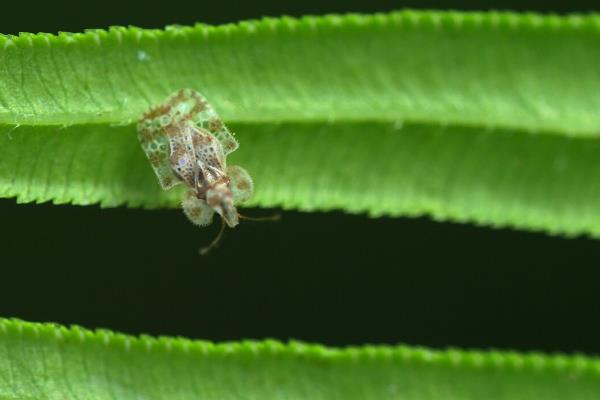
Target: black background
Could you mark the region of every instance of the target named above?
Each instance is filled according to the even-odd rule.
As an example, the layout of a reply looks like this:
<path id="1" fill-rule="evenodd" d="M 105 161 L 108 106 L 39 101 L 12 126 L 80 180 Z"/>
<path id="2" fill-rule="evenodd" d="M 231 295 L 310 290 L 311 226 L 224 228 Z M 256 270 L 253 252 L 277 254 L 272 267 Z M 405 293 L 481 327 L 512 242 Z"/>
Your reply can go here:
<path id="1" fill-rule="evenodd" d="M 207 258 L 200 258 L 195 251 L 214 236 L 217 226 L 202 230 L 191 225 L 179 210 L 100 209 L 96 206 L 17 205 L 12 198 L 0 200 L 0 316 L 114 329 L 124 332 L 175 335 L 216 340 L 271 337 L 284 340 L 292 338 L 332 345 L 400 342 L 438 347 L 449 346 L 600 353 L 600 327 L 598 323 L 600 270 L 600 242 L 585 238 L 567 239 L 540 234 L 404 218 L 371 218 L 340 213 L 304 213 L 285 211 L 280 223 L 244 223 L 228 233 L 220 248 Z M 44 2 L 34 6 L 11 5 L 15 10 L 0 15 L 2 33 L 75 31 L 118 25 L 161 27 L 168 24 L 221 23 L 264 16 L 297 15 L 352 11 L 370 12 L 396 9 L 402 6 L 425 8 L 538 10 L 544 12 L 584 12 L 592 7 L 571 2 L 550 8 L 532 2 L 488 3 L 489 7 L 478 7 L 476 2 L 400 2 L 196 2 L 192 5 L 177 1 L 142 6 L 135 2 L 102 1 L 81 5 Z M 248 215 L 266 215 L 268 210 L 245 210 Z"/>

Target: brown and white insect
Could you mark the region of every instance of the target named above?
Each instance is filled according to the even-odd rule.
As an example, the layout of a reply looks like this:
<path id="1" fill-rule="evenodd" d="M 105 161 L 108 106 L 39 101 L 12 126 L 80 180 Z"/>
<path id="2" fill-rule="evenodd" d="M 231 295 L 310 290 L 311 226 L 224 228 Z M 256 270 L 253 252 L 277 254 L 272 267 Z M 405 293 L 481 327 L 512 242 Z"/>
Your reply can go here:
<path id="1" fill-rule="evenodd" d="M 240 216 L 237 211 L 235 204 L 248 200 L 253 195 L 253 182 L 247 171 L 240 166 L 226 166 L 226 156 L 238 148 L 238 143 L 214 110 L 200 93 L 190 89 L 182 89 L 168 97 L 164 103 L 152 108 L 141 117 L 138 124 L 138 135 L 141 145 L 155 172 L 162 188 L 166 190 L 183 183 L 188 189 L 182 202 L 182 207 L 185 214 L 194 224 L 205 226 L 211 224 L 215 212 L 222 217 L 222 225 L 218 236 L 211 244 L 201 250 L 201 254 L 205 254 L 218 243 L 225 226 L 234 227 L 238 224 Z"/>

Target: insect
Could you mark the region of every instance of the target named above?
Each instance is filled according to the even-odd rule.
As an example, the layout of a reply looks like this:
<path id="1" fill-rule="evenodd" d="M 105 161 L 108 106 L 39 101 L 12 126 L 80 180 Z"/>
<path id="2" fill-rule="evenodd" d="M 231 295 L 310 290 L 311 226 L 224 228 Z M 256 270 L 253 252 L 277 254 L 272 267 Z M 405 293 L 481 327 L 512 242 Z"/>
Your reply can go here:
<path id="1" fill-rule="evenodd" d="M 218 244 L 226 225 L 232 228 L 238 224 L 240 216 L 235 205 L 249 199 L 253 193 L 253 182 L 247 171 L 239 166 L 226 166 L 226 156 L 238 148 L 238 143 L 213 108 L 200 93 L 190 89 L 181 89 L 170 96 L 161 104 L 148 110 L 138 122 L 138 135 L 142 148 L 151 164 L 162 188 L 166 190 L 180 184 L 186 185 L 187 189 L 181 204 L 185 214 L 192 223 L 201 226 L 210 225 L 216 212 L 221 218 L 222 222 L 219 234 L 209 245 L 200 250 L 200 254 L 207 254 L 209 250 Z"/>

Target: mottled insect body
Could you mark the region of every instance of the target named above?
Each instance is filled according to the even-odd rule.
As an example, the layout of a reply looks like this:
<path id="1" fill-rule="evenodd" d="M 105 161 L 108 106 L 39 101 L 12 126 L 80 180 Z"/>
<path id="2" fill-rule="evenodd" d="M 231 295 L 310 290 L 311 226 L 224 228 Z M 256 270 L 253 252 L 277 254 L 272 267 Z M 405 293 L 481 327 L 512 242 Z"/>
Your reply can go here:
<path id="1" fill-rule="evenodd" d="M 211 224 L 215 211 L 230 228 L 236 226 L 240 220 L 235 204 L 249 199 L 253 192 L 253 183 L 248 173 L 241 166 L 226 166 L 226 156 L 238 148 L 238 143 L 214 110 L 202 95 L 190 89 L 182 89 L 172 95 L 163 103 L 151 109 L 143 115 L 138 124 L 138 136 L 143 149 L 153 168 L 163 189 L 167 190 L 179 184 L 184 184 L 188 189 L 182 202 L 182 207 L 185 214 L 193 223 L 203 226 Z"/>

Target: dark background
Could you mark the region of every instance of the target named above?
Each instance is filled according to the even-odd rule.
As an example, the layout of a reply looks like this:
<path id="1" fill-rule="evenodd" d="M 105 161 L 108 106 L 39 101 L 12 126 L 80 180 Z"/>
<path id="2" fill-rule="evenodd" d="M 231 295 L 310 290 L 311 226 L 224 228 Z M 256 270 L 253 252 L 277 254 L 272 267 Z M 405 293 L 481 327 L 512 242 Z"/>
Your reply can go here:
<path id="1" fill-rule="evenodd" d="M 284 340 L 292 338 L 332 345 L 400 342 L 438 347 L 450 346 L 600 353 L 599 297 L 600 269 L 600 242 L 585 238 L 567 239 L 540 234 L 436 222 L 426 219 L 380 218 L 332 213 L 284 212 L 280 223 L 244 223 L 228 233 L 220 248 L 208 257 L 200 258 L 195 251 L 214 236 L 218 225 L 203 230 L 191 225 L 179 210 L 146 211 L 137 209 L 18 204 L 11 198 L 0 200 L 0 316 L 107 328 L 132 333 L 176 335 L 217 340 L 272 337 Z M 1 32 L 36 31 L 57 32 L 130 24 L 145 27 L 161 27 L 168 24 L 221 23 L 264 16 L 316 14 L 351 11 L 362 12 L 385 11 L 405 7 L 479 9 L 476 2 L 272 2 L 197 2 L 193 7 L 177 0 L 154 6 L 108 1 L 82 5 L 41 2 L 36 6 L 18 7 L 0 16 Z M 488 9 L 536 10 L 543 12 L 585 12 L 592 7 L 571 2 L 550 8 L 534 2 L 489 3 Z M 247 215 L 265 215 L 269 210 L 246 210 Z"/>

